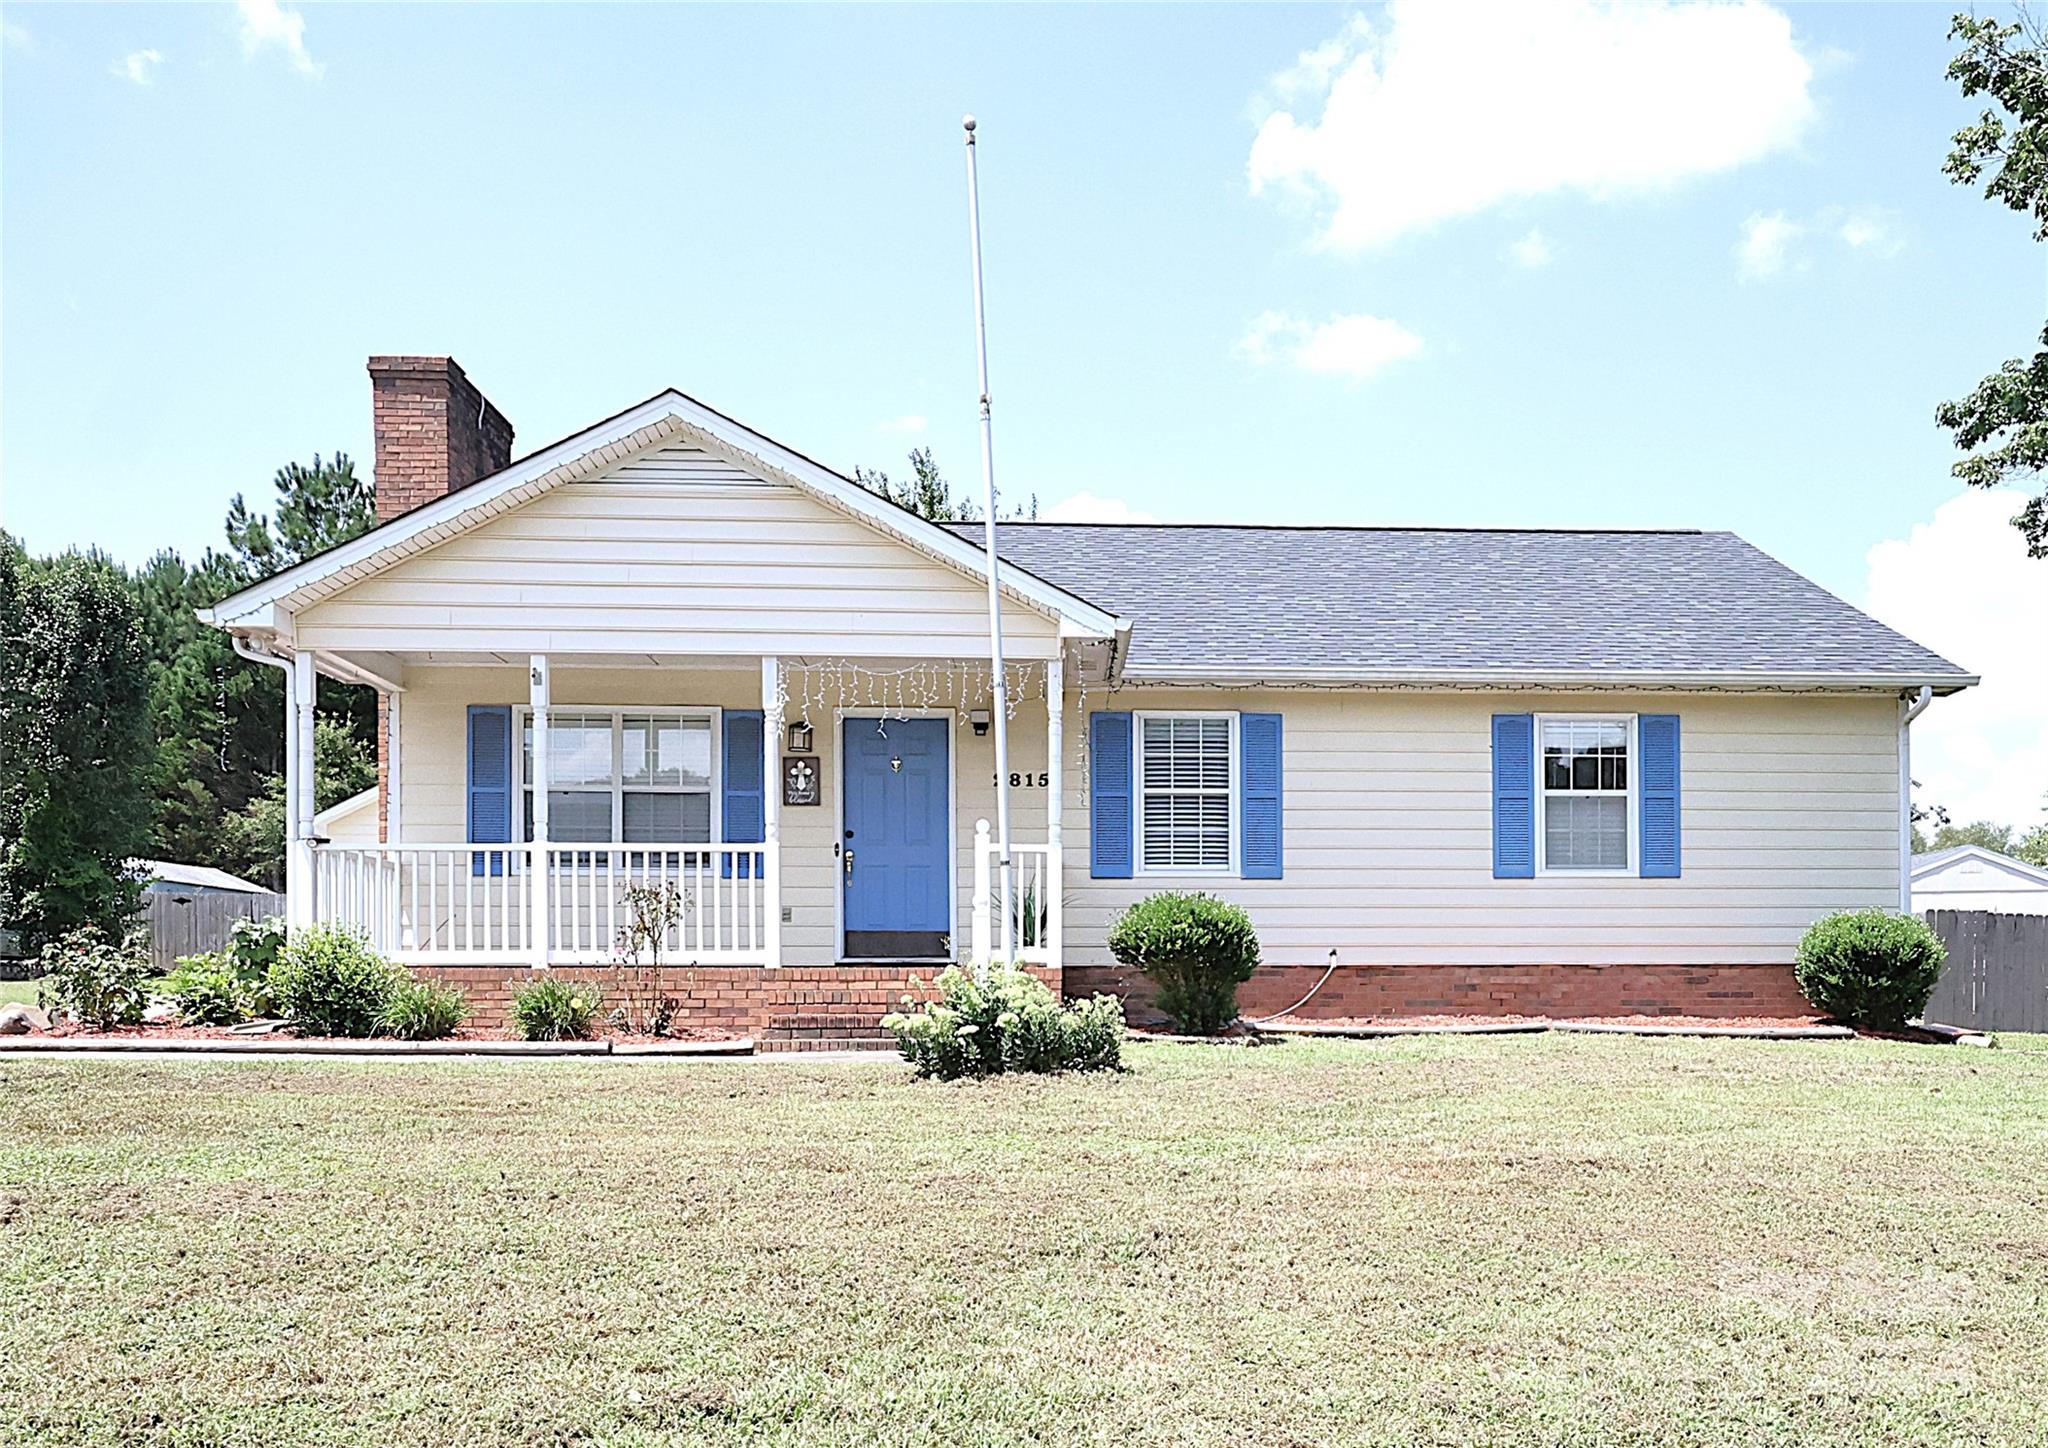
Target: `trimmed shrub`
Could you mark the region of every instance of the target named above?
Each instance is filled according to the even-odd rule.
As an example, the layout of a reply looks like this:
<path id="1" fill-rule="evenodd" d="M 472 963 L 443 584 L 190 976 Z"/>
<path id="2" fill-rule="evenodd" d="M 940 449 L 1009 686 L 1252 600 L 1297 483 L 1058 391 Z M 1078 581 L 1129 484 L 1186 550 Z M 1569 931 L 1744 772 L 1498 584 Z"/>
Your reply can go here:
<path id="1" fill-rule="evenodd" d="M 134 936 L 118 944 L 110 943 L 98 927 L 87 924 L 45 945 L 40 958 L 43 978 L 37 995 L 44 1010 L 74 1017 L 101 1030 L 140 1023 L 148 997 L 150 970 L 140 941 Z"/>
<path id="2" fill-rule="evenodd" d="M 1180 1030 L 1190 1034 L 1213 1034 L 1237 1019 L 1236 986 L 1250 979 L 1260 961 L 1259 945 L 1249 917 L 1243 909 L 1205 893 L 1160 892 L 1138 902 L 1125 911 L 1108 935 L 1109 948 L 1118 961 L 1139 970 L 1157 986 L 1159 1004 Z"/>
<path id="3" fill-rule="evenodd" d="M 375 952 L 362 935 L 342 926 L 316 925 L 293 933 L 270 970 L 266 981 L 276 1008 L 305 1035 L 365 1038 L 376 1033 L 387 1002 L 411 978 L 404 970 Z"/>
<path id="4" fill-rule="evenodd" d="M 1816 922 L 1804 935 L 1796 956 L 1795 975 L 1801 989 L 1815 1006 L 1840 1021 L 1869 1029 L 1897 1030 L 1922 1013 L 1945 963 L 1945 946 L 1921 918 L 1875 910 L 1832 914 Z"/>
<path id="5" fill-rule="evenodd" d="M 944 1080 L 1009 1073 L 1045 1074 L 1073 1070 L 1118 1070 L 1124 1026 L 1120 1000 L 1105 995 L 1085 1004 L 1063 1007 L 1047 986 L 1024 970 L 1003 966 L 992 971 L 985 986 L 959 968 L 950 968 L 937 979 L 941 997 L 918 1010 L 893 1013 L 882 1022 L 896 1037 L 899 1050 L 919 1076 Z"/>
<path id="6" fill-rule="evenodd" d="M 428 981 L 412 979 L 398 984 L 389 994 L 378 1016 L 376 1033 L 402 1040 L 419 1041 L 440 1039 L 451 1035 L 470 1015 L 467 999 L 460 990 L 440 986 Z"/>
<path id="7" fill-rule="evenodd" d="M 516 1037 L 530 1041 L 582 1040 L 591 1036 L 602 1001 L 599 991 L 590 985 L 565 982 L 544 975 L 513 988 L 510 1019 Z"/>

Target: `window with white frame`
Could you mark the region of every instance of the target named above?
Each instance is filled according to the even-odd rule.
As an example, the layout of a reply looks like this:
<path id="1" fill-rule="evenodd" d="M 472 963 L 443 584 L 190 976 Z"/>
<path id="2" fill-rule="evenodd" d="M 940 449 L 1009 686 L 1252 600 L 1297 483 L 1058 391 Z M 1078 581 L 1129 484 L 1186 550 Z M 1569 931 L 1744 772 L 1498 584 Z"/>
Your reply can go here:
<path id="1" fill-rule="evenodd" d="M 554 841 L 609 843 L 697 843 L 715 838 L 715 780 L 714 717 L 708 712 L 566 709 L 549 711 L 549 834 Z M 524 839 L 533 838 L 533 729 L 531 716 L 522 712 L 521 795 L 524 805 Z"/>
<path id="2" fill-rule="evenodd" d="M 1140 712 L 1137 716 L 1136 808 L 1141 868 L 1154 871 L 1229 872 L 1236 861 L 1237 717 L 1234 713 L 1173 714 Z"/>
<path id="3" fill-rule="evenodd" d="M 1635 725 L 1631 716 L 1539 716 L 1537 722 L 1540 819 L 1543 870 L 1563 872 L 1625 872 L 1631 868 L 1631 755 Z"/>

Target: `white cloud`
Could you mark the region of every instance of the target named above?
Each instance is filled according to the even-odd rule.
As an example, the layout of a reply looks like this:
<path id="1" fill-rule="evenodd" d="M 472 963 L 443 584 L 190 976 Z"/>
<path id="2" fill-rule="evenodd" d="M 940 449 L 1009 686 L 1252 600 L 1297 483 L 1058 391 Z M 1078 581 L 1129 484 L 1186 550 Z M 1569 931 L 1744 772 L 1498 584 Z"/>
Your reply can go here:
<path id="1" fill-rule="evenodd" d="M 162 63 L 164 58 L 160 52 L 152 48 L 139 50 L 128 54 L 114 65 L 113 74 L 140 86 L 148 86 L 151 82 L 154 68 Z"/>
<path id="2" fill-rule="evenodd" d="M 877 430 L 884 433 L 911 435 L 923 434 L 928 428 L 928 419 L 924 415 L 910 414 L 885 420 L 877 424 Z"/>
<path id="3" fill-rule="evenodd" d="M 1527 269 L 1538 269 L 1549 265 L 1554 258 L 1554 250 L 1549 240 L 1540 229 L 1531 229 L 1528 233 L 1510 244 L 1509 249 L 1510 256 L 1519 265 Z"/>
<path id="4" fill-rule="evenodd" d="M 1887 257 L 1897 254 L 1905 245 L 1895 213 L 1879 208 L 1862 208 L 1848 211 L 1835 228 L 1835 234 L 1842 243 L 1856 250 L 1866 250 L 1875 255 Z"/>
<path id="5" fill-rule="evenodd" d="M 1881 258 L 1896 256 L 1905 245 L 1896 213 L 1880 207 L 1849 208 L 1832 206 L 1821 209 L 1809 222 L 1788 218 L 1783 212 L 1753 213 L 1743 222 L 1741 236 L 1734 249 L 1740 275 L 1746 280 L 1765 280 L 1791 270 L 1808 270 L 1807 241 L 1811 238 L 1829 238 L 1854 251 Z"/>
<path id="6" fill-rule="evenodd" d="M 304 41 L 305 18 L 299 11 L 287 8 L 278 0 L 236 0 L 241 19 L 241 40 L 245 57 L 252 57 L 265 48 L 274 47 L 282 50 L 293 68 L 303 74 L 318 78 L 325 68 L 310 56 Z"/>
<path id="7" fill-rule="evenodd" d="M 1912 761 L 1919 802 L 1944 806 L 1958 823 L 1982 818 L 2029 828 L 2044 819 L 2044 794 L 2048 794 L 2048 668 L 2044 668 L 2041 620 L 2048 615 L 2048 561 L 2027 558 L 2023 536 L 2009 524 L 2025 499 L 2015 490 L 1972 491 L 1942 503 L 1928 523 L 1916 524 L 1905 539 L 1882 542 L 1869 551 L 1866 607 L 1875 617 L 1983 678 L 1983 684 L 1935 703 L 1912 727 Z"/>
<path id="8" fill-rule="evenodd" d="M 27 27 L 11 19 L 0 20 L 0 44 L 26 52 L 32 52 L 37 48 L 35 37 Z"/>
<path id="9" fill-rule="evenodd" d="M 1039 514 L 1042 521 L 1070 523 L 1148 523 L 1157 521 L 1152 514 L 1134 509 L 1120 499 L 1103 497 L 1083 490 L 1044 509 Z"/>
<path id="10" fill-rule="evenodd" d="M 1743 224 L 1741 237 L 1734 249 L 1741 276 L 1747 280 L 1763 280 L 1782 274 L 1795 260 L 1796 247 L 1807 231 L 1806 225 L 1789 219 L 1781 213 L 1764 214 L 1752 213 Z"/>
<path id="11" fill-rule="evenodd" d="M 1275 188 L 1308 196 L 1325 218 L 1321 244 L 1343 250 L 1367 247 L 1517 198 L 1571 190 L 1597 198 L 1669 186 L 1689 177 L 1726 170 L 1794 145 L 1813 115 L 1812 66 L 1795 45 L 1788 17 L 1760 0 L 1726 4 L 1584 0 L 1496 0 L 1454 5 L 1439 0 L 1392 0 L 1380 26 L 1353 19 L 1335 38 L 1303 54 L 1270 84 L 1273 108 L 1260 125 L 1247 166 L 1253 193 Z"/>
<path id="12" fill-rule="evenodd" d="M 1340 376 L 1356 381 L 1371 377 L 1393 363 L 1420 353 L 1424 339 L 1396 321 L 1363 314 L 1335 316 L 1320 324 L 1269 309 L 1254 319 L 1237 345 L 1239 355 L 1259 366 L 1283 363 L 1313 374 Z"/>

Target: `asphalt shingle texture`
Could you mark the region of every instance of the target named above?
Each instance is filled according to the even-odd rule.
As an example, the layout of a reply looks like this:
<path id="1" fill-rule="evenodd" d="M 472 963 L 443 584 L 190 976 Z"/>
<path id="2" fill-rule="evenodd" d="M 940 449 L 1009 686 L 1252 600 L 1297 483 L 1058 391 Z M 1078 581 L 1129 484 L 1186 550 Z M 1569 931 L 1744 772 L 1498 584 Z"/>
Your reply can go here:
<path id="1" fill-rule="evenodd" d="M 1874 620 L 1731 533 L 1304 528 L 1012 523 L 1000 525 L 998 547 L 1003 558 L 1134 623 L 1128 672 L 1177 667 L 1479 670 L 1709 673 L 1886 674 L 1935 681 L 1967 672 Z M 978 525 L 955 525 L 957 531 L 979 542 Z"/>

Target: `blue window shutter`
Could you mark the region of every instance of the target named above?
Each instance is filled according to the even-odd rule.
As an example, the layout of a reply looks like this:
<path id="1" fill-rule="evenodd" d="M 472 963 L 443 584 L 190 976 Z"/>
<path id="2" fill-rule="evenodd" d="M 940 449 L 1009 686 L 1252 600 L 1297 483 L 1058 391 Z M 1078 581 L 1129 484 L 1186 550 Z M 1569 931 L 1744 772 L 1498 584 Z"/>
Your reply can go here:
<path id="1" fill-rule="evenodd" d="M 1680 716 L 1643 714 L 1638 717 L 1639 875 L 1644 878 L 1678 878 L 1681 872 L 1680 823 Z"/>
<path id="2" fill-rule="evenodd" d="M 1133 723 L 1131 712 L 1093 712 L 1090 717 L 1091 810 L 1090 816 L 1091 877 L 1101 879 L 1129 879 L 1133 873 Z"/>
<path id="3" fill-rule="evenodd" d="M 1492 721 L 1493 814 L 1494 879 L 1532 879 L 1535 871 L 1534 809 L 1535 766 L 1534 723 L 1532 714 L 1494 714 Z"/>
<path id="4" fill-rule="evenodd" d="M 725 843 L 757 843 L 765 840 L 765 799 L 764 795 L 765 717 L 762 710 L 726 710 L 723 714 L 723 750 L 722 773 L 723 807 L 722 833 Z M 732 858 L 725 857 L 723 877 L 732 877 Z M 741 878 L 750 878 L 751 869 L 741 869 Z"/>
<path id="5" fill-rule="evenodd" d="M 1243 713 L 1239 719 L 1240 775 L 1240 874 L 1247 879 L 1277 879 L 1283 876 L 1283 735 L 1281 714 Z"/>
<path id="6" fill-rule="evenodd" d="M 470 706 L 468 712 L 467 842 L 503 844 L 512 842 L 513 800 L 512 710 L 506 705 Z M 481 852 L 472 856 L 472 874 L 483 875 L 487 859 L 491 875 L 503 874 L 506 859 L 503 852 Z"/>

